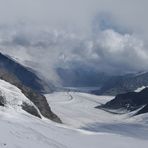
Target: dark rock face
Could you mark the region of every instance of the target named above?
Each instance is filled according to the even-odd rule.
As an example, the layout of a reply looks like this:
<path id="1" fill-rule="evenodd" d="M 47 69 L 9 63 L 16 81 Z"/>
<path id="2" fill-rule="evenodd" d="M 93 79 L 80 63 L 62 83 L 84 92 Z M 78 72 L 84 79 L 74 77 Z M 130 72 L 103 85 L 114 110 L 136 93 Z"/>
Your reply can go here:
<path id="1" fill-rule="evenodd" d="M 112 100 L 103 105 L 97 108 L 103 107 L 101 108 L 112 109 L 125 109 L 129 111 L 133 111 L 141 107 L 144 107 L 141 110 L 136 113 L 136 114 L 140 114 L 148 112 L 148 88 L 145 88 L 145 89 L 138 93 L 136 92 L 129 92 L 124 94 L 120 94 L 115 97 L 116 98 Z"/>
<path id="2" fill-rule="evenodd" d="M 52 84 L 48 84 L 44 82 L 35 74 L 34 74 L 32 69 L 25 67 L 16 62 L 10 58 L 0 53 L 0 70 L 3 69 L 8 70 L 6 71 L 14 75 L 15 75 L 20 82 L 24 85 L 31 88 L 32 89 L 38 92 L 43 92 L 48 91 L 50 92 L 54 90 L 54 86 Z M 47 91 L 46 88 L 49 88 Z"/>
<path id="3" fill-rule="evenodd" d="M 146 105 L 146 106 L 136 113 L 136 115 L 141 114 L 147 113 L 148 111 L 148 105 Z"/>
<path id="4" fill-rule="evenodd" d="M 42 95 L 31 90 L 31 89 L 24 86 L 20 84 L 19 83 L 18 88 L 19 88 L 21 89 L 23 94 L 28 98 L 36 105 L 43 116 L 56 122 L 62 123 L 61 122 L 61 121 L 59 117 L 56 117 L 58 116 L 54 114 L 51 110 L 45 97 Z"/>
<path id="5" fill-rule="evenodd" d="M 131 92 L 135 90 L 140 87 L 144 86 L 148 86 L 148 73 L 143 73 L 145 74 L 136 75 L 132 74 L 130 75 L 118 76 L 114 76 L 109 79 L 109 80 L 104 83 L 100 90 L 94 91 L 91 93 L 98 95 L 104 94 L 107 95 L 115 95 L 128 92 Z"/>
<path id="6" fill-rule="evenodd" d="M 40 92 L 44 88 L 38 82 L 39 78 L 34 74 L 26 69 L 22 65 L 22 68 L 20 64 L 16 63 L 7 57 L 3 56 L 5 55 L 0 54 L 0 79 L 4 80 L 17 87 L 18 87 L 27 98 L 34 103 L 39 110 L 41 114 L 45 117 L 54 121 L 57 122 L 61 123 L 61 122 L 60 118 L 55 115 L 51 110 L 46 99 Z M 32 112 L 29 110 L 31 110 L 28 106 L 24 105 L 23 108 L 23 109 Z M 20 75 L 22 74 L 23 76 Z M 1 103 L 2 105 L 2 102 Z"/>
<path id="7" fill-rule="evenodd" d="M 41 118 L 41 117 L 35 107 L 30 105 L 25 102 L 23 102 L 22 107 L 22 109 L 31 114 L 37 117 Z"/>
<path id="8" fill-rule="evenodd" d="M 0 97 L 0 106 L 4 106 L 5 103 L 5 99 L 1 96 Z"/>

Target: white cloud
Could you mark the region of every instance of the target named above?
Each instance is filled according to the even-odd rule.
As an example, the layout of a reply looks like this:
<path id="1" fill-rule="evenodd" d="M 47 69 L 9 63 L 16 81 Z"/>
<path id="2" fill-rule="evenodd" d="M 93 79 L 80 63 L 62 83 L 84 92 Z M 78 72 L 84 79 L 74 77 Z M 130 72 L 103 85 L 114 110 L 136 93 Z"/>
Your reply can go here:
<path id="1" fill-rule="evenodd" d="M 55 31 L 41 30 L 34 30 L 20 31 L 11 29 L 7 32 L 3 29 L 1 32 L 1 39 L 0 43 L 1 51 L 7 53 L 12 54 L 16 57 L 26 61 L 27 64 L 30 60 L 33 63 L 39 63 L 35 66 L 35 64 L 32 66 L 35 68 L 41 72 L 42 74 L 50 79 L 57 78 L 55 70 L 58 67 L 70 68 L 71 66 L 78 67 L 78 69 L 84 68 L 83 66 L 93 67 L 97 71 L 101 71 L 109 73 L 122 74 L 128 72 L 132 72 L 144 70 L 148 70 L 148 65 L 146 61 L 148 60 L 148 53 L 143 41 L 137 37 L 133 34 L 123 34 L 119 33 L 112 29 L 101 30 L 95 38 L 89 36 L 86 38 L 77 34 L 70 32 L 54 30 Z M 7 38 L 2 38 L 5 36 Z"/>
<path id="2" fill-rule="evenodd" d="M 146 16 L 147 12 L 147 0 L 140 1 L 136 0 L 126 0 L 122 1 L 118 0 L 74 0 L 24 0 L 26 1 L 20 0 L 0 0 L 0 47 L 3 52 L 14 55 L 16 57 L 27 61 L 32 61 L 33 67 L 40 71 L 42 74 L 50 79 L 59 79 L 55 72 L 56 67 L 64 67 L 69 68 L 72 66 L 78 67 L 80 69 L 86 67 L 92 67 L 97 71 L 103 71 L 113 73 L 122 73 L 134 71 L 148 70 L 148 63 L 147 65 L 148 58 L 147 43 L 146 45 L 148 34 L 148 20 Z M 37 67 L 35 63 L 38 63 Z"/>

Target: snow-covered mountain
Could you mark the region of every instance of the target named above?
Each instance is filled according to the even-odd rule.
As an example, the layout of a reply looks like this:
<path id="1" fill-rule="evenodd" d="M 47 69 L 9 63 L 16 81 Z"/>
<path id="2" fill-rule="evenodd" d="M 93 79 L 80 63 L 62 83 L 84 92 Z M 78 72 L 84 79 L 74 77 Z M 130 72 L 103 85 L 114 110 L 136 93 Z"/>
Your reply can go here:
<path id="1" fill-rule="evenodd" d="M 20 64 L 15 60 L 13 59 L 9 56 L 3 55 L 1 52 L 0 55 L 0 75 L 2 78 L 5 72 L 6 74 L 6 72 L 17 78 L 22 84 L 28 87 L 29 87 L 34 90 L 40 92 L 52 92 L 54 90 L 54 86 L 53 85 L 46 82 L 46 80 L 40 78 L 33 69 L 26 67 Z"/>
<path id="2" fill-rule="evenodd" d="M 4 80 L 8 82 L 16 87 L 35 105 L 43 116 L 52 120 L 59 122 L 61 122 L 61 121 L 51 110 L 48 103 L 47 104 L 46 98 L 39 92 L 43 91 L 44 86 L 42 85 L 46 83 L 41 83 L 44 82 L 40 79 L 39 79 L 37 75 L 30 71 L 25 67 L 14 61 L 12 59 L 0 54 L 0 79 Z M 40 117 L 36 110 L 32 107 L 34 106 L 30 106 L 25 102 L 23 102 L 22 107 L 25 111 L 26 110 L 32 114 L 36 115 L 36 116 Z M 5 102 L 5 99 L 1 95 L 1 101 L 2 99 L 1 105 L 6 105 L 6 104 L 2 102 Z M 11 88 L 10 86 L 9 88 Z M 19 101 L 19 98 L 18 99 Z"/>
<path id="3" fill-rule="evenodd" d="M 7 108 L 13 109 L 17 111 L 25 110 L 26 111 L 31 114 L 41 118 L 41 114 L 37 107 L 22 93 L 20 89 L 19 89 L 15 86 L 3 80 L 0 80 L 0 105 Z"/>
<path id="4" fill-rule="evenodd" d="M 112 75 L 113 74 L 109 74 L 102 72 L 98 72 L 93 69 L 89 67 L 78 68 L 78 67 L 72 67 L 68 68 L 58 68 L 57 71 L 58 74 L 61 79 L 63 87 L 73 91 L 74 89 L 72 88 L 75 88 L 75 91 L 86 92 L 84 91 L 88 88 L 90 88 L 90 92 L 93 94 L 100 95 L 115 95 L 128 92 L 133 91 L 143 86 L 148 86 L 148 72 L 132 73 L 120 75 L 116 74 Z M 85 88 L 83 89 L 80 88 Z M 92 90 L 91 88 L 92 86 Z"/>
<path id="5" fill-rule="evenodd" d="M 102 72 L 98 72 L 94 70 L 94 69 L 87 66 L 82 67 L 75 67 L 73 64 L 70 68 L 56 67 L 55 68 L 55 73 L 51 75 L 53 77 L 50 81 L 46 79 L 43 76 L 45 68 L 41 69 L 40 67 L 45 66 L 43 65 L 38 66 L 39 62 L 36 61 L 25 52 L 21 52 L 18 54 L 15 53 L 10 51 L 7 53 L 3 51 L 2 49 L 3 53 L 10 55 L 9 56 L 3 56 L 8 60 L 6 60 L 8 65 L 9 61 L 13 61 L 13 64 L 11 72 L 16 73 L 21 80 L 23 82 L 38 91 L 47 93 L 48 92 L 52 92 L 57 89 L 59 90 L 65 89 L 65 87 L 72 88 L 76 88 L 75 90 L 82 92 L 85 92 L 86 88 L 90 87 L 95 88 L 99 88 L 97 89 L 90 89 L 92 94 L 101 95 L 116 95 L 121 93 L 125 93 L 131 91 L 133 91 L 140 87 L 144 86 L 148 86 L 148 72 L 133 73 L 122 75 L 115 74 L 113 75 Z M 54 85 L 54 79 L 59 79 L 60 83 L 56 83 L 56 89 Z M 26 67 L 27 65 L 27 74 L 23 71 L 22 67 Z M 51 77 L 50 73 L 48 72 L 49 74 L 46 75 L 46 77 Z M 22 65 L 20 69 L 18 65 Z M 32 75 L 36 72 L 36 76 Z M 26 56 L 22 57 L 22 54 Z M 57 74 L 59 78 L 54 78 L 57 77 Z M 80 89 L 83 87 L 85 89 Z M 17 65 L 16 67 L 15 69 L 15 65 Z"/>
<path id="6" fill-rule="evenodd" d="M 146 88 L 148 87 L 144 88 L 139 92 L 135 91 L 137 92 L 130 92 L 123 94 L 118 94 L 113 100 L 109 101 L 105 104 L 103 104 L 97 107 L 100 108 L 107 110 L 114 110 L 115 113 L 119 113 L 119 110 L 129 111 L 133 111 L 138 110 L 135 114 L 136 115 L 141 114 L 148 113 L 148 88 Z"/>
<path id="7" fill-rule="evenodd" d="M 116 75 L 118 76 L 114 76 L 110 77 L 107 81 L 106 80 L 100 88 L 101 89 L 97 90 L 92 91 L 92 93 L 98 95 L 102 94 L 115 95 L 119 94 L 133 91 L 141 87 L 148 86 L 148 72 L 142 72 L 144 73 L 129 74 L 120 76 Z"/>
<path id="8" fill-rule="evenodd" d="M 106 148 L 110 147 L 111 148 L 132 148 L 130 147 L 139 148 L 140 146 L 143 148 L 147 148 L 148 142 L 148 114 L 133 116 L 139 112 L 139 107 L 143 108 L 145 104 L 142 104 L 130 112 L 124 112 L 124 114 L 118 114 L 122 111 L 120 109 L 115 111 L 121 111 L 116 114 L 110 111 L 99 108 L 95 108 L 96 106 L 105 104 L 113 99 L 113 96 L 98 96 L 85 93 L 66 91 L 71 89 L 64 89 L 64 92 L 58 92 L 48 93 L 44 95 L 40 93 L 47 92 L 44 88 L 44 81 L 38 77 L 34 71 L 22 65 L 8 57 L 1 54 L 0 59 L 0 128 L 1 132 L 0 137 L 0 147 L 19 148 L 33 147 L 54 148 L 96 148 L 101 147 Z"/>

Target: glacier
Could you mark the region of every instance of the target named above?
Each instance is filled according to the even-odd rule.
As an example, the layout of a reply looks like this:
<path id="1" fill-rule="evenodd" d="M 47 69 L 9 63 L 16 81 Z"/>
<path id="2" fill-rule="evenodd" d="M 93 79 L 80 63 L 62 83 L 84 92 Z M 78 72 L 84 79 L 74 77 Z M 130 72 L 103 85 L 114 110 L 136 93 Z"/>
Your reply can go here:
<path id="1" fill-rule="evenodd" d="M 97 96 L 84 93 L 72 92 L 57 92 L 50 94 L 45 95 L 52 109 L 62 120 L 64 124 L 59 124 L 49 120 L 43 117 L 41 119 L 31 115 L 23 110 L 20 106 L 23 101 L 31 103 L 23 94 L 18 88 L 7 82 L 0 80 L 0 90 L 1 94 L 6 100 L 6 106 L 0 106 L 0 147 L 17 148 L 25 148 L 27 147 L 38 148 L 96 148 L 100 147 L 105 148 L 111 147 L 109 148 L 130 148 L 132 147 L 137 148 L 141 147 L 146 148 L 148 143 L 148 114 L 132 117 L 131 114 L 121 115 L 114 115 L 110 113 L 100 110 L 93 108 L 99 103 L 104 103 L 111 99 L 111 96 Z"/>

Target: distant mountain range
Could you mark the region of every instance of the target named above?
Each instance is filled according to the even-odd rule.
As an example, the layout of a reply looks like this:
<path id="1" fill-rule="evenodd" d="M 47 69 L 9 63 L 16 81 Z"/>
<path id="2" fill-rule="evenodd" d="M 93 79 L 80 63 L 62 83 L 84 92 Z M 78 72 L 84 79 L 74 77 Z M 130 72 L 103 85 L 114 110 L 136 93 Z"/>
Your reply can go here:
<path id="1" fill-rule="evenodd" d="M 144 86 L 148 86 L 148 72 L 144 72 L 146 73 L 133 74 L 129 74 L 121 76 L 113 76 L 111 77 L 107 80 L 105 82 L 101 87 L 99 90 L 92 91 L 93 94 L 100 95 L 104 94 L 107 95 L 115 95 L 119 94 L 133 91 L 140 87 Z"/>
<path id="2" fill-rule="evenodd" d="M 75 88 L 75 90 L 76 91 L 80 91 L 84 92 L 85 88 L 90 88 L 90 92 L 93 94 L 100 95 L 116 95 L 122 93 L 124 93 L 136 90 L 138 88 L 144 86 L 148 86 L 148 72 L 134 73 L 122 75 L 110 75 L 102 72 L 96 72 L 95 70 L 87 68 L 64 68 L 57 68 L 57 73 L 62 81 L 62 84 L 64 88 L 71 88 Z M 96 89 L 91 89 L 91 87 Z M 83 90 L 81 89 L 78 88 L 83 88 Z M 73 91 L 74 89 L 70 89 Z"/>
<path id="3" fill-rule="evenodd" d="M 93 69 L 89 67 L 82 67 L 84 68 L 79 67 L 78 69 L 78 67 L 74 68 L 76 67 L 72 67 L 70 68 L 57 68 L 56 71 L 62 82 L 62 86 L 65 87 L 97 87 L 102 86 L 108 79 L 109 81 L 110 76 L 109 76 L 102 72 L 101 74 L 101 72 L 97 72 Z"/>

